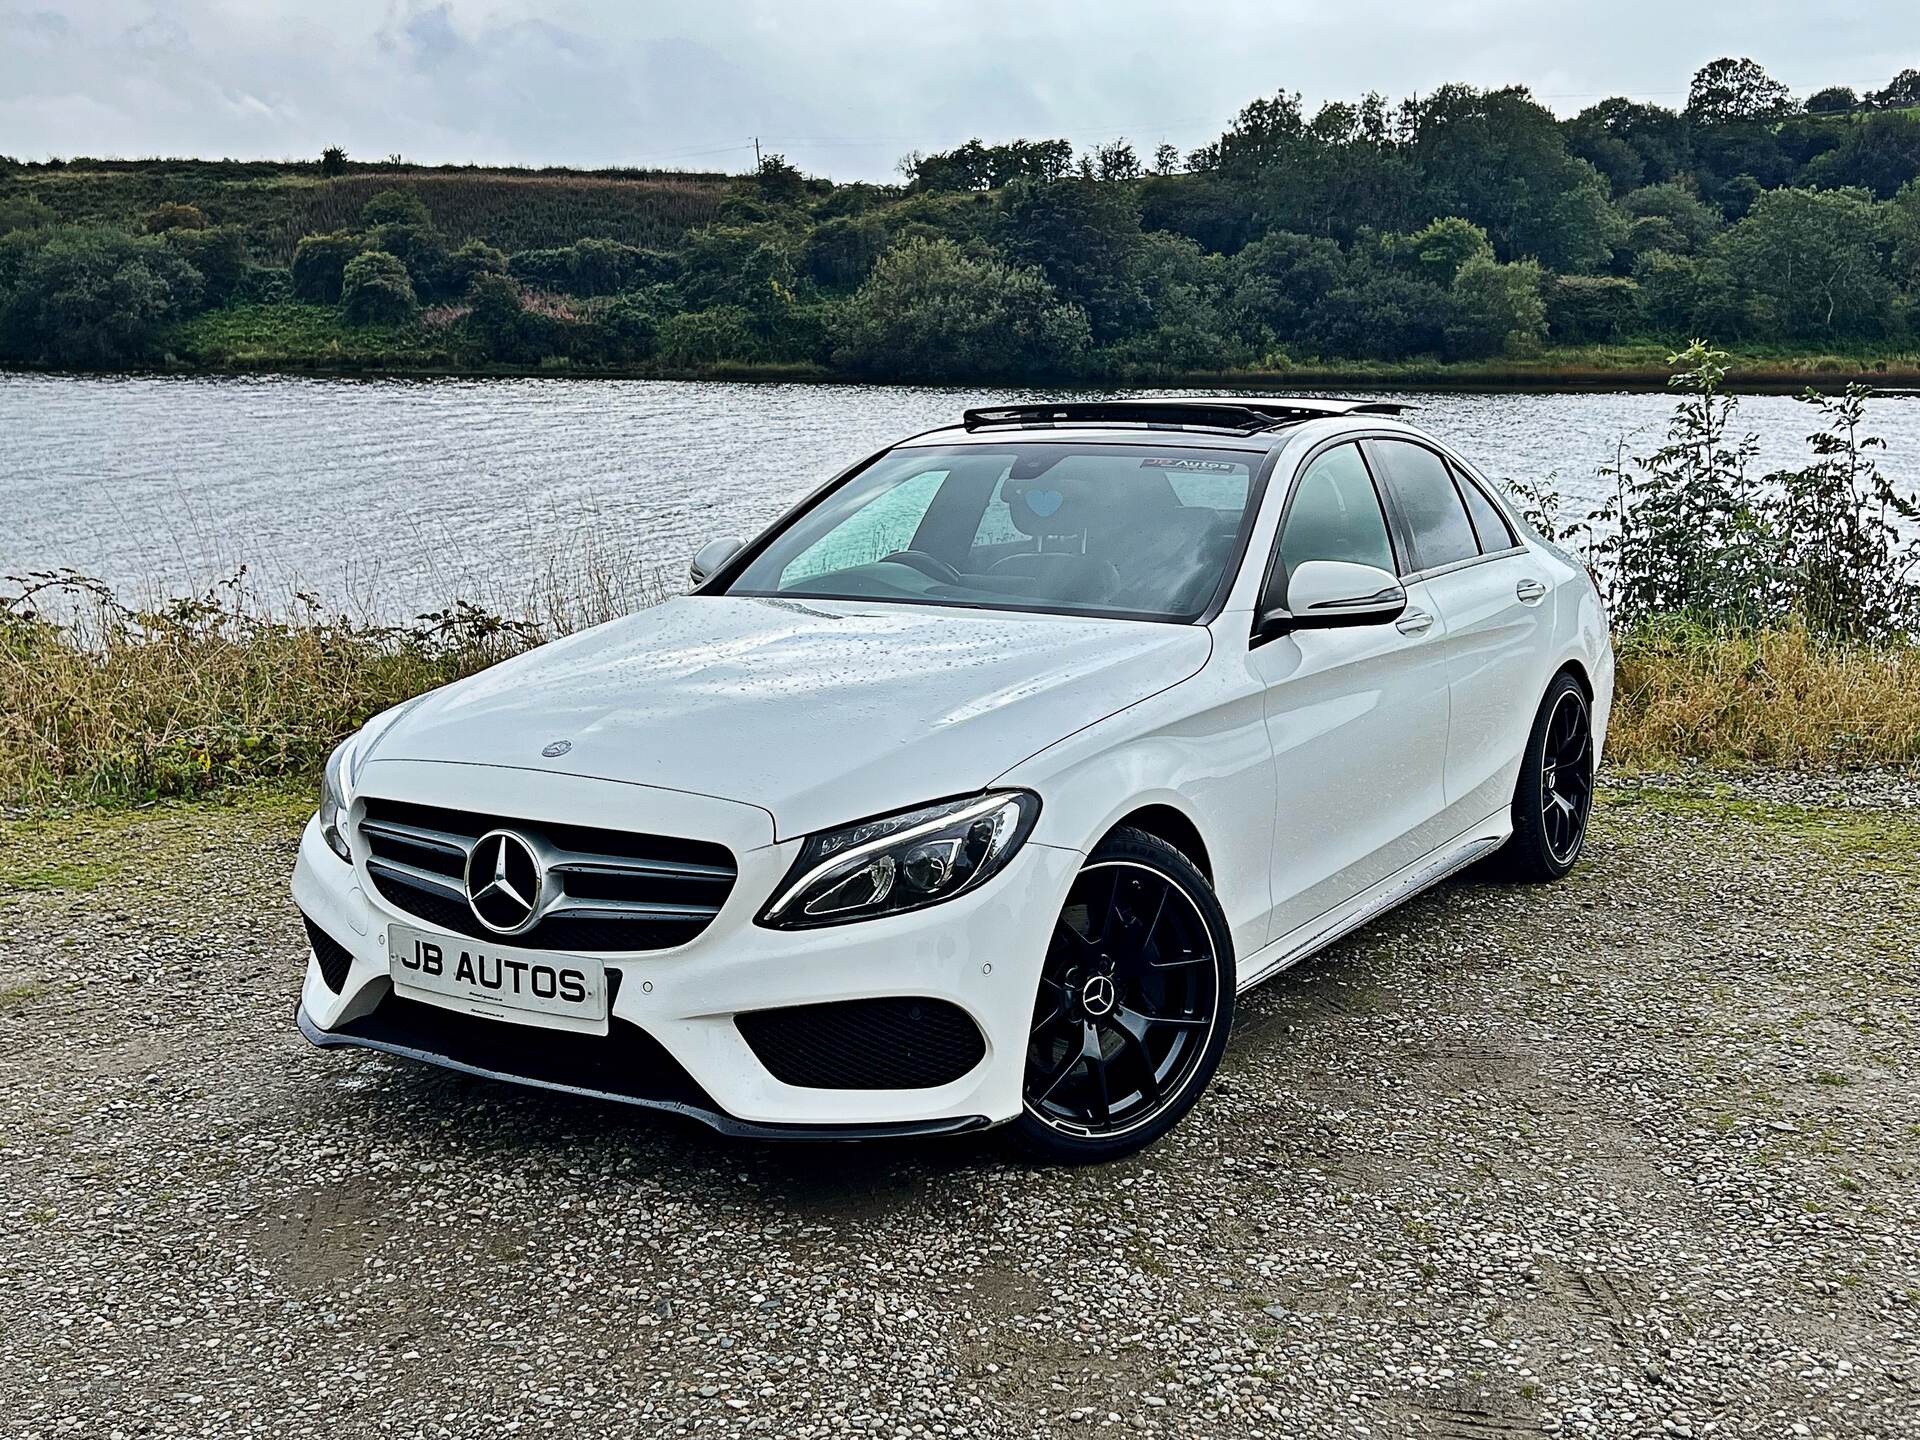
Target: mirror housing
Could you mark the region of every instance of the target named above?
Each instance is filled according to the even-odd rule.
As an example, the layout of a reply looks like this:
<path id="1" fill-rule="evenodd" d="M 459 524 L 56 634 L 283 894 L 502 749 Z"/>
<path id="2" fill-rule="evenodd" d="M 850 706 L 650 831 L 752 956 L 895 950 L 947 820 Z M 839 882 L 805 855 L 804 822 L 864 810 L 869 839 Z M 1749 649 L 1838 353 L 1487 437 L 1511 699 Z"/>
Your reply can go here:
<path id="1" fill-rule="evenodd" d="M 692 557 L 689 567 L 689 579 L 692 589 L 698 589 L 741 550 L 744 542 L 736 538 L 722 538 L 708 541 Z"/>
<path id="2" fill-rule="evenodd" d="M 1399 618 L 1407 608 L 1408 596 L 1396 577 L 1374 566 L 1338 561 L 1314 560 L 1303 562 L 1289 575 L 1285 606 L 1271 606 L 1257 614 L 1254 630 L 1255 638 L 1264 639 L 1302 629 L 1323 629 L 1387 623 Z"/>

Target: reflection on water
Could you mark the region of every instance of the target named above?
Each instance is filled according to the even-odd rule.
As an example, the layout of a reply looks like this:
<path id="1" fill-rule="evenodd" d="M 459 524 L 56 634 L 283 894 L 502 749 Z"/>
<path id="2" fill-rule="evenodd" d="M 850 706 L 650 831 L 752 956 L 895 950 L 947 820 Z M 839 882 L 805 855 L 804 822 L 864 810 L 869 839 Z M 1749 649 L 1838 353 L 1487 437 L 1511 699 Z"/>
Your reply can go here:
<path id="1" fill-rule="evenodd" d="M 1060 394 L 873 386 L 572 380 L 332 380 L 291 378 L 100 378 L 0 375 L 0 570 L 74 567 L 135 593 L 213 579 L 245 561 L 268 588 L 299 584 L 334 602 L 405 615 L 457 595 L 512 596 L 554 557 L 592 546 L 622 557 L 645 556 L 674 584 L 701 538 L 752 532 L 840 468 L 897 438 L 955 420 L 964 406 Z M 1552 478 L 1573 511 L 1584 513 L 1602 494 L 1599 466 L 1658 443 L 1673 400 L 1661 394 L 1404 394 L 1416 421 L 1459 446 L 1496 477 Z M 1737 424 L 1759 433 L 1761 471 L 1803 462 L 1810 411 L 1787 396 L 1744 397 Z M 1876 401 L 1873 428 L 1890 442 L 1883 464 L 1909 492 L 1920 488 L 1920 396 Z"/>

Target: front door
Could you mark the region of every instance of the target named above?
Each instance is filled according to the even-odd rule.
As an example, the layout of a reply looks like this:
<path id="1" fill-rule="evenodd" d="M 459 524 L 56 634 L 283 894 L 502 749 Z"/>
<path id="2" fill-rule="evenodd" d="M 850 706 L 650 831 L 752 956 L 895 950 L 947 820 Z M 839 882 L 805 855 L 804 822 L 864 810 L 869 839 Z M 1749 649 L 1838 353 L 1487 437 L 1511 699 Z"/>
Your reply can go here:
<path id="1" fill-rule="evenodd" d="M 1434 829 L 1442 808 L 1449 714 L 1443 619 L 1418 581 L 1408 586 L 1409 609 L 1394 623 L 1289 633 L 1255 647 L 1248 660 L 1265 687 L 1265 721 L 1273 751 L 1277 794 L 1273 855 L 1274 939 L 1302 927 L 1412 863 L 1443 839 Z M 1287 505 L 1267 591 L 1283 597 L 1286 574 L 1308 559 L 1366 563 L 1393 573 L 1404 568 L 1391 539 L 1378 490 L 1358 445 L 1348 441 L 1310 459 Z"/>

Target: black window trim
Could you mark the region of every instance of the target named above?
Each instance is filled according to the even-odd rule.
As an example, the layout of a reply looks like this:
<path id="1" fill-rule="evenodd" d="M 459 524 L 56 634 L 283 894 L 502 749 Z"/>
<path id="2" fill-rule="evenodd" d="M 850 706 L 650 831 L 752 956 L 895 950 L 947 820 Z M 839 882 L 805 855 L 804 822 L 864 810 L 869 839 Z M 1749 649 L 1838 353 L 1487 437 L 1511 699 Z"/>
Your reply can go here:
<path id="1" fill-rule="evenodd" d="M 1519 530 L 1506 510 L 1468 471 L 1464 463 L 1439 444 L 1422 435 L 1385 430 L 1368 432 L 1360 437 L 1371 468 L 1378 466 L 1371 454 L 1373 444 L 1383 441 L 1396 441 L 1427 450 L 1439 459 L 1456 487 L 1456 496 L 1478 546 L 1478 533 L 1472 526 L 1471 514 L 1457 488 L 1464 475 L 1493 504 L 1507 524 L 1510 537 L 1518 537 Z M 1484 563 L 1525 553 L 1527 547 L 1516 538 L 1514 545 L 1497 551 L 1485 551 L 1441 565 L 1421 568 L 1400 575 L 1401 584 L 1406 585 L 1446 575 Z M 1399 533 L 1396 537 L 1396 553 L 1401 537 L 1405 542 L 1408 554 L 1418 559 L 1418 549 L 1410 525 L 1392 498 L 1389 486 L 1384 488 L 1388 498 L 1390 523 Z"/>
<path id="2" fill-rule="evenodd" d="M 1357 451 L 1381 509 L 1397 573 L 1405 555 L 1412 552 L 1403 550 L 1404 540 L 1394 511 L 1386 495 L 1376 468 L 1369 459 L 1363 442 L 1369 435 L 1348 433 L 1334 436 L 1312 448 L 1295 467 L 1284 498 L 1259 585 L 1254 597 L 1254 624 L 1265 604 L 1279 563 L 1279 552 L 1301 485 L 1312 466 L 1327 454 L 1343 445 L 1352 445 Z"/>

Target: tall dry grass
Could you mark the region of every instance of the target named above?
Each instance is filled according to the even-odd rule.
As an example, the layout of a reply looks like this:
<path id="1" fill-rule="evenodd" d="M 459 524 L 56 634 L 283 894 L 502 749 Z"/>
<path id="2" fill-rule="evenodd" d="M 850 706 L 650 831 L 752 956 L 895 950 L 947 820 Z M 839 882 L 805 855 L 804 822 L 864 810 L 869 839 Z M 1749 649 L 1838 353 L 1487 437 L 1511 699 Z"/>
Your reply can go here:
<path id="1" fill-rule="evenodd" d="M 588 542 L 555 555 L 524 589 L 453 604 L 400 625 L 327 610 L 305 595 L 270 603 L 241 574 L 187 596 L 129 606 L 100 583 L 66 572 L 23 577 L 0 603 L 0 807 L 123 802 L 198 794 L 253 780 L 316 775 L 331 747 L 379 710 L 497 662 L 542 641 L 633 611 L 668 594 L 671 577 L 633 552 Z M 1827 768 L 1920 764 L 1920 646 L 1844 647 L 1818 644 L 1802 629 L 1739 635 L 1670 624 L 1619 636 L 1617 689 L 1608 752 L 1611 764 L 1652 769 L 1686 761 Z"/>
<path id="2" fill-rule="evenodd" d="M 244 572 L 190 595 L 132 606 L 97 581 L 65 571 L 14 577 L 14 590 L 0 600 L 0 805 L 16 807 L 62 802 L 114 802 L 194 794 L 259 779 L 316 774 L 332 746 L 375 713 L 414 695 L 475 672 L 547 639 L 615 617 L 662 598 L 665 577 L 631 555 L 589 547 L 554 557 L 523 590 L 479 603 L 461 600 L 400 625 L 328 610 L 303 593 L 272 603 L 251 588 Z"/>
<path id="3" fill-rule="evenodd" d="M 1880 646 L 1821 644 L 1801 628 L 1776 628 L 1743 635 L 1677 624 L 1645 626 L 1617 637 L 1615 701 L 1607 748 L 1611 764 L 1655 769 L 1681 761 L 1831 769 L 1920 764 L 1920 645 L 1905 643 Z"/>

